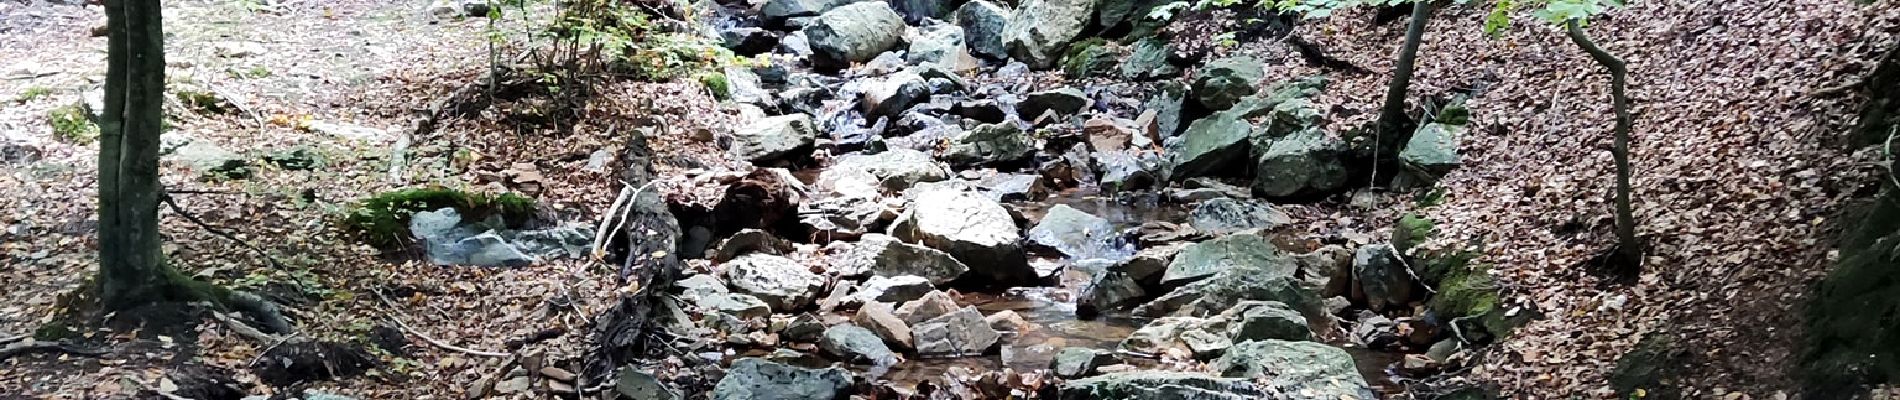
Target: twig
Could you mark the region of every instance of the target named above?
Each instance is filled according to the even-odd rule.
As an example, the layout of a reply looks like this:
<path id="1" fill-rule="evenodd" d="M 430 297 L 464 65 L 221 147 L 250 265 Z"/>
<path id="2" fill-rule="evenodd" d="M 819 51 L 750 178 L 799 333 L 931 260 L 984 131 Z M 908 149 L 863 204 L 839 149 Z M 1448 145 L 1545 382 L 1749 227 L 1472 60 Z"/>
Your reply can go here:
<path id="1" fill-rule="evenodd" d="M 212 316 L 228 326 L 233 332 L 253 340 L 261 344 L 279 342 L 283 339 L 271 334 L 265 333 L 255 328 L 234 319 L 225 313 L 217 312 L 212 312 Z"/>
<path id="2" fill-rule="evenodd" d="M 0 350 L 0 360 L 5 360 L 15 356 L 33 353 L 46 352 L 55 352 L 82 356 L 95 357 L 106 354 L 107 350 L 95 348 L 84 348 L 57 342 L 35 342 L 6 347 Z"/>
<path id="3" fill-rule="evenodd" d="M 166 195 L 159 196 L 174 213 L 178 214 L 191 222 L 216 235 L 236 243 L 245 248 L 257 253 L 276 269 L 288 269 L 284 264 L 278 261 L 266 251 L 248 242 L 238 238 L 211 225 L 183 209 L 172 196 Z"/>
<path id="4" fill-rule="evenodd" d="M 302 333 L 295 333 L 293 334 L 284 336 L 268 346 L 258 351 L 256 356 L 246 365 L 255 366 L 262 358 L 262 357 L 275 348 L 287 342 L 300 336 Z"/>
<path id="5" fill-rule="evenodd" d="M 1411 279 L 1417 282 L 1429 292 L 1436 295 L 1438 292 L 1430 286 L 1422 279 L 1419 276 L 1410 264 L 1405 260 L 1405 256 L 1402 254 L 1395 254 L 1393 258 L 1397 260 L 1405 269 Z"/>
<path id="6" fill-rule="evenodd" d="M 1889 173 L 1889 181 L 1895 185 L 1896 189 L 1900 189 L 1900 172 L 1896 172 L 1895 168 L 1895 164 L 1900 164 L 1900 161 L 1895 160 L 1893 147 L 1896 136 L 1900 136 L 1900 124 L 1897 124 L 1890 129 L 1890 132 L 1882 148 L 1882 152 L 1887 154 L 1888 162 L 1886 168 Z"/>
<path id="7" fill-rule="evenodd" d="M 478 350 L 452 345 L 423 334 L 405 324 L 400 317 L 392 315 L 390 319 L 397 324 L 400 329 L 409 334 L 417 337 L 432 345 L 445 349 L 472 355 L 495 357 L 512 357 L 512 353 L 495 352 Z M 376 295 L 385 305 L 389 307 L 392 313 L 401 314 L 400 310 L 385 296 L 380 291 L 374 291 Z"/>

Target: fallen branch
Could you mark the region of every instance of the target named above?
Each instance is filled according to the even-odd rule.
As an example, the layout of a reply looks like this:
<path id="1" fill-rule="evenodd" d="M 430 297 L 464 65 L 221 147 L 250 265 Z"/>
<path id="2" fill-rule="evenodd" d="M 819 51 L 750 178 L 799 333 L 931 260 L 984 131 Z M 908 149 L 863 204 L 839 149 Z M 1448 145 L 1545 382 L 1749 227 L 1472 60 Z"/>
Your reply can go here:
<path id="1" fill-rule="evenodd" d="M 408 326 L 400 317 L 392 315 L 390 319 L 404 332 L 422 339 L 429 344 L 445 349 L 471 355 L 495 357 L 512 357 L 513 353 L 508 353 L 478 350 L 452 345 L 430 337 Z M 380 292 L 373 292 L 394 314 L 402 314 L 395 304 Z"/>
<path id="2" fill-rule="evenodd" d="M 283 340 L 275 335 L 265 333 L 249 325 L 236 320 L 224 313 L 216 312 L 212 312 L 212 316 L 228 326 L 233 332 L 262 344 L 267 343 L 281 342 Z"/>
<path id="3" fill-rule="evenodd" d="M 0 362 L 15 356 L 36 353 L 62 353 L 81 356 L 94 357 L 106 354 L 107 350 L 95 348 L 84 348 L 58 342 L 32 342 L 23 344 L 10 346 L 0 350 Z"/>
<path id="4" fill-rule="evenodd" d="M 281 270 L 286 269 L 285 265 L 278 261 L 263 249 L 223 231 L 200 219 L 196 216 L 188 212 L 180 205 L 175 200 L 172 196 L 161 194 L 160 199 L 167 204 L 172 211 L 204 229 L 216 235 L 236 243 L 245 248 L 255 252 L 273 267 Z"/>

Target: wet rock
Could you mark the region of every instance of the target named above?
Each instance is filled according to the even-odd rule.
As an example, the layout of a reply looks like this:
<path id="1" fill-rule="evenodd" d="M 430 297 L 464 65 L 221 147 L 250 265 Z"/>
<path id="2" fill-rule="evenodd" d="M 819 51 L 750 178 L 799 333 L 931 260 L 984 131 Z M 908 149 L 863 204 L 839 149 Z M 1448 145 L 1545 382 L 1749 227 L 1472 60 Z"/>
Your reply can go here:
<path id="1" fill-rule="evenodd" d="M 907 324 L 914 326 L 931 319 L 956 311 L 958 307 L 954 300 L 950 298 L 948 294 L 940 291 L 931 291 L 918 299 L 904 303 L 895 310 L 894 314 L 903 320 Z"/>
<path id="2" fill-rule="evenodd" d="M 886 2 L 870 1 L 840 6 L 825 12 L 803 29 L 814 52 L 811 62 L 820 68 L 837 69 L 848 67 L 852 63 L 868 61 L 879 54 L 891 49 L 901 40 L 905 27 L 904 21 Z"/>
<path id="3" fill-rule="evenodd" d="M 1255 340 L 1275 339 L 1293 341 L 1312 340 L 1312 333 L 1305 318 L 1297 311 L 1284 303 L 1268 301 L 1243 301 L 1227 311 L 1223 312 L 1224 317 L 1231 321 L 1229 336 L 1233 342 L 1237 343 Z"/>
<path id="4" fill-rule="evenodd" d="M 1179 339 L 1191 353 L 1198 359 L 1206 359 L 1216 357 L 1220 355 L 1233 345 L 1233 341 L 1220 329 L 1223 325 L 1215 325 L 1211 327 L 1205 325 L 1199 329 L 1193 329 L 1181 332 Z"/>
<path id="5" fill-rule="evenodd" d="M 1016 312 L 1009 310 L 1003 310 L 984 317 L 993 329 L 998 331 L 1015 332 L 1019 333 L 1034 329 L 1034 326 Z"/>
<path id="6" fill-rule="evenodd" d="M 1069 43 L 1078 37 L 1091 20 L 1096 0 L 1025 0 L 1006 24 L 1002 35 L 1005 46 L 1010 56 L 1035 68 L 1047 68 L 1053 65 Z"/>
<path id="7" fill-rule="evenodd" d="M 1343 160 L 1347 146 L 1339 139 L 1328 135 L 1319 129 L 1304 129 L 1289 135 L 1271 140 L 1266 143 L 1254 143 L 1255 175 L 1253 189 L 1255 193 L 1270 197 L 1309 196 L 1331 193 L 1344 188 L 1347 180 L 1347 170 Z"/>
<path id="8" fill-rule="evenodd" d="M 897 357 L 883 342 L 879 336 L 870 330 L 850 324 L 843 324 L 827 327 L 818 345 L 827 353 L 843 361 L 855 363 L 887 365 L 894 363 Z"/>
<path id="9" fill-rule="evenodd" d="M 534 257 L 524 252 L 495 231 L 477 233 L 473 227 L 461 226 L 462 218 L 454 208 L 443 208 L 438 210 L 414 213 L 410 221 L 410 231 L 421 241 L 431 262 L 441 265 L 504 266 L 516 267 L 530 265 L 535 261 Z"/>
<path id="10" fill-rule="evenodd" d="M 817 16 L 836 7 L 851 3 L 851 0 L 767 0 L 760 10 L 760 14 L 770 26 L 786 26 L 788 18 L 799 17 L 810 17 Z"/>
<path id="11" fill-rule="evenodd" d="M 1009 11 L 987 0 L 972 0 L 957 9 L 954 14 L 956 22 L 964 31 L 965 42 L 972 53 L 991 59 L 1001 59 L 1009 57 L 1002 37 L 1009 19 Z"/>
<path id="12" fill-rule="evenodd" d="M 922 355 L 974 355 L 983 353 L 996 344 L 1000 336 L 974 307 L 965 307 L 958 310 L 925 321 L 914 326 L 913 333 L 917 352 Z"/>
<path id="13" fill-rule="evenodd" d="M 1207 278 L 1180 287 L 1136 308 L 1133 312 L 1138 315 L 1149 316 L 1160 316 L 1173 314 L 1204 315 L 1216 313 L 1230 308 L 1242 301 L 1253 300 L 1282 302 L 1309 316 L 1319 316 L 1320 301 L 1302 286 L 1298 280 L 1289 274 L 1242 265 L 1237 265 Z"/>
<path id="14" fill-rule="evenodd" d="M 789 55 L 801 60 L 809 58 L 813 53 L 808 38 L 803 31 L 794 31 L 782 37 L 772 51 L 781 54 Z"/>
<path id="15" fill-rule="evenodd" d="M 1186 100 L 1186 88 L 1177 82 L 1168 81 L 1157 84 L 1154 96 L 1144 103 L 1144 109 L 1155 112 L 1154 125 L 1158 135 L 1157 139 L 1164 141 L 1177 135 L 1183 126 L 1182 121 L 1182 113 Z"/>
<path id="16" fill-rule="evenodd" d="M 1077 316 L 1084 319 L 1090 319 L 1104 312 L 1132 306 L 1151 297 L 1142 284 L 1128 274 L 1117 271 L 1102 271 L 1091 277 L 1091 282 L 1078 293 L 1075 307 Z"/>
<path id="17" fill-rule="evenodd" d="M 1142 354 L 1162 354 L 1171 349 L 1188 349 L 1188 344 L 1184 337 L 1191 332 L 1204 332 L 1212 328 L 1224 331 L 1224 325 L 1219 325 L 1202 318 L 1181 316 L 1160 317 L 1139 328 L 1120 343 L 1121 350 Z M 1196 341 L 1206 341 L 1207 337 L 1196 337 Z M 1202 342 L 1202 346 L 1210 346 L 1214 344 Z M 1193 336 L 1203 336 L 1198 333 Z"/>
<path id="18" fill-rule="evenodd" d="M 775 255 L 788 255 L 794 250 L 791 242 L 777 237 L 768 232 L 758 229 L 744 229 L 716 245 L 710 259 L 716 263 L 722 263 L 742 255 L 757 253 Z"/>
<path id="19" fill-rule="evenodd" d="M 907 71 L 892 74 L 869 86 L 862 95 L 863 110 L 867 118 L 881 116 L 895 118 L 916 103 L 927 100 L 930 94 L 928 83 L 920 75 Z"/>
<path id="20" fill-rule="evenodd" d="M 1273 207 L 1270 203 L 1222 197 L 1204 201 L 1196 205 L 1190 212 L 1191 224 L 1197 230 L 1214 235 L 1220 235 L 1256 229 L 1269 230 L 1291 222 L 1291 217 Z"/>
<path id="21" fill-rule="evenodd" d="M 1033 154 L 1035 147 L 1031 137 L 1010 123 L 980 125 L 958 134 L 951 139 L 951 147 L 944 152 L 942 159 L 955 165 L 972 165 L 990 163 L 1005 163 L 1023 160 Z"/>
<path id="22" fill-rule="evenodd" d="M 1290 257 L 1282 254 L 1263 237 L 1252 233 L 1240 233 L 1221 237 L 1187 246 L 1173 259 L 1162 279 L 1164 284 L 1174 285 L 1204 278 L 1229 270 L 1242 269 L 1274 276 L 1292 277 L 1296 266 Z"/>
<path id="23" fill-rule="evenodd" d="M 1369 307 L 1375 310 L 1383 310 L 1389 307 L 1404 307 L 1412 298 L 1412 290 L 1413 282 L 1409 271 L 1394 249 L 1388 244 L 1373 244 L 1362 246 L 1356 250 L 1352 263 L 1353 279 L 1363 291 Z"/>
<path id="24" fill-rule="evenodd" d="M 796 261 L 780 256 L 757 254 L 751 254 L 738 257 L 723 265 L 726 277 L 732 290 L 755 296 L 766 302 L 774 310 L 785 312 L 795 311 L 810 306 L 826 282 L 823 277 L 810 271 L 808 267 Z"/>
<path id="25" fill-rule="evenodd" d="M 910 39 L 910 44 L 905 56 L 906 61 L 914 65 L 927 64 L 954 71 L 973 69 L 976 65 L 974 58 L 964 46 L 965 38 L 964 29 L 955 25 L 939 24 L 920 28 L 917 35 Z M 935 0 L 923 0 L 934 4 Z"/>
<path id="26" fill-rule="evenodd" d="M 900 302 L 918 299 L 935 288 L 927 278 L 911 275 L 899 275 L 897 276 L 874 276 L 865 282 L 853 296 L 857 300 L 863 302 Z"/>
<path id="27" fill-rule="evenodd" d="M 1389 318 L 1371 311 L 1363 310 L 1359 312 L 1350 332 L 1352 341 L 1368 348 L 1384 348 L 1394 345 L 1399 341 L 1398 324 Z"/>
<path id="28" fill-rule="evenodd" d="M 1218 112 L 1202 119 L 1194 121 L 1178 139 L 1169 141 L 1168 149 L 1171 156 L 1169 172 L 1170 178 L 1177 181 L 1195 177 L 1219 175 L 1232 175 L 1231 171 L 1246 159 L 1251 142 L 1248 140 L 1255 128 L 1237 112 Z"/>
<path id="29" fill-rule="evenodd" d="M 749 56 L 767 52 L 773 49 L 778 42 L 778 37 L 771 31 L 757 27 L 728 27 L 719 30 L 719 36 L 725 46 L 736 54 Z"/>
<path id="30" fill-rule="evenodd" d="M 1130 371 L 1113 373 L 1066 382 L 1061 385 L 1059 399 L 1064 400 L 1133 399 L 1228 400 L 1242 400 L 1271 398 L 1268 393 L 1255 386 L 1250 379 L 1216 377 L 1201 373 L 1150 371 Z"/>
<path id="31" fill-rule="evenodd" d="M 1464 125 L 1453 125 L 1438 123 L 1432 123 L 1419 128 L 1409 140 L 1399 156 L 1413 184 L 1427 186 L 1461 164 L 1461 160 L 1458 150 L 1458 137 L 1463 135 L 1465 131 Z"/>
<path id="32" fill-rule="evenodd" d="M 870 330 L 887 343 L 905 349 L 914 348 L 912 329 L 904 320 L 896 315 L 889 303 L 875 302 L 868 302 L 855 313 L 851 319 L 852 323 Z"/>
<path id="33" fill-rule="evenodd" d="M 1119 361 L 1112 352 L 1097 349 L 1074 347 L 1070 347 L 1060 350 L 1050 364 L 1050 368 L 1055 375 L 1067 379 L 1077 379 L 1097 374 L 1098 367 L 1119 363 Z"/>
<path id="34" fill-rule="evenodd" d="M 1322 297 L 1345 296 L 1350 290 L 1354 252 L 1338 245 L 1327 245 L 1308 253 L 1293 256 L 1299 272 L 1300 279 L 1306 288 Z"/>
<path id="35" fill-rule="evenodd" d="M 814 144 L 815 137 L 812 119 L 808 114 L 791 114 L 771 117 L 754 122 L 733 132 L 732 152 L 738 157 L 758 164 L 766 164 L 784 159 L 800 149 L 810 148 Z"/>
<path id="36" fill-rule="evenodd" d="M 919 151 L 906 149 L 894 149 L 871 155 L 854 154 L 837 157 L 832 168 L 824 174 L 829 175 L 836 171 L 840 172 L 854 170 L 866 172 L 877 178 L 886 188 L 901 190 L 919 182 L 934 182 L 948 179 L 951 174 L 947 167 L 935 162 L 930 155 Z"/>
<path id="37" fill-rule="evenodd" d="M 892 227 L 892 235 L 900 239 L 944 251 L 971 268 L 969 273 L 1000 283 L 1017 283 L 1033 281 L 1037 275 L 1028 264 L 1014 219 L 1001 204 L 973 193 L 938 191 L 919 195 L 910 208 Z"/>
<path id="38" fill-rule="evenodd" d="M 1115 244 L 1118 234 L 1112 224 L 1106 219 L 1086 213 L 1064 204 L 1058 204 L 1048 209 L 1038 224 L 1028 231 L 1028 239 L 1034 243 L 1055 249 L 1073 258 L 1099 258 L 1111 256 L 1103 253 L 1119 252 L 1121 250 Z"/>
<path id="39" fill-rule="evenodd" d="M 1276 340 L 1243 342 L 1234 346 L 1211 364 L 1211 369 L 1226 377 L 1235 378 L 1254 378 L 1269 390 L 1285 393 L 1299 393 L 1301 398 L 1322 399 L 1371 399 L 1378 398 L 1357 370 L 1350 354 L 1338 348 L 1315 342 L 1295 342 Z"/>
<path id="40" fill-rule="evenodd" d="M 848 396 L 852 378 L 848 371 L 838 368 L 812 369 L 795 367 L 755 358 L 743 358 L 734 362 L 714 388 L 712 398 L 716 400 L 819 399 L 843 399 Z"/>
<path id="41" fill-rule="evenodd" d="M 1023 119 L 1032 121 L 1041 116 L 1046 112 L 1053 112 L 1058 115 L 1075 115 L 1088 105 L 1088 99 L 1080 89 L 1069 87 L 1054 89 L 1032 93 L 1024 97 L 1017 107 L 1018 116 Z"/>
<path id="42" fill-rule="evenodd" d="M 881 200 L 880 182 L 876 176 L 862 170 L 842 169 L 833 168 L 821 174 L 814 187 L 815 198 L 798 204 L 798 221 L 810 227 L 817 233 L 832 233 L 861 234 L 870 226 L 878 222 L 886 209 Z"/>
<path id="43" fill-rule="evenodd" d="M 815 316 L 811 314 L 801 314 L 788 323 L 785 329 L 779 332 L 780 338 L 787 341 L 806 343 L 813 343 L 819 341 L 826 329 L 826 325 Z"/>
<path id="44" fill-rule="evenodd" d="M 1148 80 L 1172 77 L 1179 75 L 1180 69 L 1170 64 L 1167 59 L 1169 50 L 1167 41 L 1159 36 L 1150 36 L 1139 39 L 1133 43 L 1130 53 L 1123 61 L 1120 66 L 1120 73 L 1123 78 L 1133 80 Z"/>
<path id="45" fill-rule="evenodd" d="M 891 236 L 873 233 L 865 235 L 850 251 L 843 254 L 838 261 L 840 271 L 888 276 L 913 275 L 926 278 L 929 284 L 946 284 L 967 272 L 968 267 L 944 252 L 926 247 L 904 243 Z"/>
<path id="46" fill-rule="evenodd" d="M 1040 177 L 1026 174 L 998 174 L 981 179 L 975 185 L 994 195 L 996 200 L 1004 202 L 1035 201 L 1045 200 L 1049 195 L 1049 189 L 1042 185 Z"/>
<path id="47" fill-rule="evenodd" d="M 1199 70 L 1192 87 L 1195 99 L 1210 110 L 1223 110 L 1233 106 L 1243 98 L 1250 96 L 1258 91 L 1257 85 L 1264 79 L 1263 61 L 1248 57 L 1231 57 L 1211 61 Z"/>
<path id="48" fill-rule="evenodd" d="M 1165 160 L 1161 154 L 1153 150 L 1101 151 L 1090 153 L 1099 174 L 1098 184 L 1106 190 L 1115 191 L 1133 191 L 1146 189 L 1154 186 L 1161 180 L 1159 176 Z"/>

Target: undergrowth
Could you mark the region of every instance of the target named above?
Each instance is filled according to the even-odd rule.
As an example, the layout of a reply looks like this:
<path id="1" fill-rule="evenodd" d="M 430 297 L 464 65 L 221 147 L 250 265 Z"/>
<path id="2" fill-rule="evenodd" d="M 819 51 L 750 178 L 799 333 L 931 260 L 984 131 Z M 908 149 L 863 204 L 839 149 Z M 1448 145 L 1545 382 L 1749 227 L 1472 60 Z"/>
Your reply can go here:
<path id="1" fill-rule="evenodd" d="M 380 248 L 391 248 L 405 243 L 410 239 L 409 220 L 415 213 L 453 207 L 466 220 L 483 220 L 495 215 L 511 226 L 521 225 L 533 216 L 534 200 L 513 193 L 491 194 L 440 187 L 402 189 L 383 193 L 364 199 L 347 211 L 341 223 L 347 228 L 361 235 L 366 242 Z"/>
<path id="2" fill-rule="evenodd" d="M 91 122 L 83 106 L 79 104 L 73 104 L 55 108 L 48 111 L 47 118 L 55 137 L 77 144 L 89 144 L 97 140 L 99 133 L 98 127 Z"/>

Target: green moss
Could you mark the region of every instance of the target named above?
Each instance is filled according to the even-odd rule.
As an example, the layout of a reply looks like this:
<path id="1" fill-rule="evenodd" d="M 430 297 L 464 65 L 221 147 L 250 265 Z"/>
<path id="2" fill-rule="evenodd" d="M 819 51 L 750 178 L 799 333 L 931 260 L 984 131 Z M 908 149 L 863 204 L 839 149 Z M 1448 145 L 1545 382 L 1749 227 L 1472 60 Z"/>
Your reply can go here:
<path id="1" fill-rule="evenodd" d="M 702 72 L 695 75 L 695 79 L 710 90 L 716 99 L 723 100 L 728 100 L 731 96 L 729 83 L 726 76 L 722 73 L 714 72 Z"/>
<path id="2" fill-rule="evenodd" d="M 1097 37 L 1084 40 L 1071 45 L 1066 52 L 1062 63 L 1065 74 L 1071 78 L 1080 78 L 1107 74 L 1114 71 L 1118 65 L 1117 55 L 1108 47 L 1105 39 Z"/>
<path id="3" fill-rule="evenodd" d="M 209 92 L 184 89 L 180 89 L 175 94 L 179 101 L 203 113 L 216 114 L 224 114 L 235 111 L 235 107 L 213 93 Z"/>
<path id="4" fill-rule="evenodd" d="M 1849 387 L 1868 382 L 1900 382 L 1900 327 L 1893 325 L 1893 316 L 1900 315 L 1900 230 L 1900 189 L 1889 187 L 1878 197 L 1857 207 L 1840 218 L 1849 222 L 1840 242 L 1840 262 L 1821 283 L 1807 310 L 1809 338 L 1806 371 L 1809 388 L 1821 390 L 1837 387 Z"/>
<path id="5" fill-rule="evenodd" d="M 1403 254 L 1430 238 L 1436 227 L 1432 220 L 1416 213 L 1406 213 L 1400 217 L 1392 234 L 1391 242 L 1395 249 Z"/>
<path id="6" fill-rule="evenodd" d="M 79 337 L 79 333 L 74 329 L 65 320 L 56 320 L 42 325 L 33 332 L 33 339 L 40 341 L 60 341 Z"/>
<path id="7" fill-rule="evenodd" d="M 1468 108 L 1461 102 L 1455 102 L 1442 108 L 1436 117 L 1434 122 L 1452 125 L 1464 125 L 1469 122 L 1470 112 Z"/>
<path id="8" fill-rule="evenodd" d="M 78 144 L 89 144 L 97 140 L 99 133 L 98 127 L 90 120 L 83 106 L 79 104 L 71 104 L 49 110 L 47 115 L 48 121 L 56 137 Z"/>
<path id="9" fill-rule="evenodd" d="M 25 103 L 43 97 L 50 95 L 53 92 L 50 88 L 35 86 L 26 89 L 13 100 L 18 103 Z"/>
<path id="10" fill-rule="evenodd" d="M 397 246 L 410 239 L 409 220 L 415 213 L 453 207 L 467 220 L 483 220 L 492 216 L 499 217 L 508 225 L 519 225 L 531 217 L 534 210 L 534 200 L 511 193 L 493 195 L 440 187 L 402 189 L 376 195 L 361 201 L 347 213 L 342 222 L 346 227 L 360 234 L 370 244 L 385 248 Z"/>

